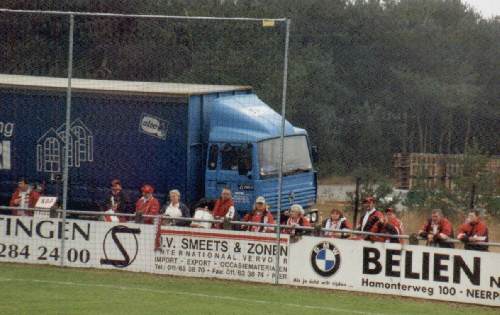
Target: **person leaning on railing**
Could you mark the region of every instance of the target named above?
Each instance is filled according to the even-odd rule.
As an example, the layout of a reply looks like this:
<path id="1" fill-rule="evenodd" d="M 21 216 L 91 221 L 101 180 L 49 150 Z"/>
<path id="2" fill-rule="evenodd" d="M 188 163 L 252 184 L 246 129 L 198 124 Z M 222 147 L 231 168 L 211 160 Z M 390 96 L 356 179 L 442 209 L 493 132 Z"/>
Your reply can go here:
<path id="1" fill-rule="evenodd" d="M 151 185 L 147 185 L 147 184 L 141 187 L 142 196 L 136 203 L 135 212 L 136 210 L 136 222 L 138 223 L 153 224 L 154 220 L 153 218 L 143 218 L 142 215 L 158 215 L 160 208 L 160 204 L 158 200 L 153 196 L 154 189 Z"/>
<path id="2" fill-rule="evenodd" d="M 260 195 L 256 200 L 252 212 L 248 213 L 243 217 L 242 221 L 246 222 L 257 223 L 271 224 L 275 224 L 275 221 L 272 215 L 267 206 L 265 198 Z M 274 231 L 273 227 L 258 226 L 248 225 L 242 225 L 240 230 L 255 232 L 265 232 L 270 233 Z"/>
<path id="3" fill-rule="evenodd" d="M 453 238 L 453 229 L 452 225 L 448 219 L 444 217 L 440 209 L 433 209 L 430 218 L 425 222 L 422 228 L 418 233 L 420 237 L 427 239 L 427 245 L 440 247 L 445 248 L 452 248 L 454 247 L 453 243 L 449 242 L 449 239 Z"/>
<path id="4" fill-rule="evenodd" d="M 404 229 L 402 221 L 398 218 L 396 214 L 394 209 L 389 207 L 385 209 L 385 215 L 387 218 L 388 222 L 392 224 L 396 229 L 399 235 L 405 234 L 404 233 Z"/>
<path id="5" fill-rule="evenodd" d="M 328 229 L 339 230 L 343 230 L 347 229 L 348 230 L 352 229 L 352 226 L 345 216 L 344 216 L 342 211 L 336 208 L 332 209 L 328 218 L 323 221 L 322 226 L 323 228 Z M 350 234 L 346 233 L 336 232 L 331 232 L 325 231 L 322 235 L 326 237 L 343 238 L 348 238 Z"/>
<path id="6" fill-rule="evenodd" d="M 308 219 L 304 215 L 305 212 L 302 206 L 298 204 L 293 204 L 290 209 L 290 214 L 285 225 L 289 226 L 306 227 L 310 227 L 311 225 Z M 292 236 L 298 236 L 302 235 L 307 234 L 307 231 L 302 229 L 288 228 L 290 229 L 284 229 L 282 233 L 288 234 Z"/>
<path id="7" fill-rule="evenodd" d="M 377 242 L 396 243 L 402 243 L 402 239 L 395 237 L 390 237 L 400 235 L 399 229 L 395 226 L 400 223 L 395 220 L 391 216 L 392 211 L 386 211 L 389 209 L 386 209 L 385 213 L 382 219 L 377 222 L 373 227 L 377 228 L 372 230 L 376 233 L 384 234 L 387 236 L 372 236 L 369 240 Z M 388 208 L 391 210 L 393 209 Z"/>
<path id="8" fill-rule="evenodd" d="M 467 250 L 488 251 L 488 246 L 484 245 L 476 244 L 479 242 L 488 242 L 488 229 L 486 225 L 480 218 L 480 214 L 478 210 L 471 209 L 468 214 L 468 216 L 464 224 L 459 227 L 458 232 L 457 239 L 464 242 L 464 248 Z"/>
<path id="9" fill-rule="evenodd" d="M 28 184 L 27 180 L 23 178 L 18 180 L 18 184 L 17 188 L 11 197 L 9 204 L 10 207 L 27 208 L 34 208 L 41 194 L 35 190 L 32 186 Z M 21 216 L 25 215 L 29 216 L 33 216 L 33 212 L 29 211 L 17 210 L 12 210 L 12 214 L 15 215 Z"/>
<path id="10" fill-rule="evenodd" d="M 358 230 L 365 232 L 378 233 L 380 229 L 380 225 L 378 223 L 382 221 L 384 217 L 382 213 L 375 208 L 375 198 L 371 197 L 366 197 L 363 201 L 363 206 L 365 213 L 361 218 L 359 223 L 357 227 Z M 368 235 L 363 237 L 365 240 L 376 241 L 376 237 Z M 359 239 L 360 237 L 355 236 L 354 239 Z"/>
<path id="11" fill-rule="evenodd" d="M 220 199 L 219 197 L 216 202 L 212 213 L 215 220 L 216 219 L 222 219 L 226 221 L 231 221 L 235 219 L 236 211 L 232 197 L 232 194 L 230 189 L 226 187 L 222 190 Z M 214 223 L 212 228 L 221 229 L 225 228 L 223 223 Z"/>
<path id="12" fill-rule="evenodd" d="M 107 213 L 112 214 L 118 213 L 122 214 L 131 213 L 132 208 L 130 204 L 130 200 L 128 196 L 122 189 L 121 183 L 119 179 L 114 179 L 111 183 L 111 188 L 109 192 L 106 196 L 103 203 L 101 205 L 101 210 Z M 127 217 L 119 217 L 111 215 L 104 216 L 104 220 L 108 222 L 127 222 Z"/>
<path id="13" fill-rule="evenodd" d="M 189 221 L 179 220 L 175 220 L 175 218 L 190 218 L 190 210 L 185 204 L 180 201 L 181 195 L 179 190 L 175 189 L 169 191 L 169 202 L 166 203 L 161 210 L 162 214 L 169 218 L 162 219 L 162 225 L 189 226 Z"/>
<path id="14" fill-rule="evenodd" d="M 202 199 L 196 204 L 193 219 L 204 220 L 213 220 L 214 218 L 212 214 L 212 210 L 210 208 L 210 204 L 207 200 L 203 199 Z M 194 221 L 192 222 L 191 222 L 190 226 L 196 228 L 203 228 L 210 229 L 212 226 L 212 222 L 200 221 Z"/>

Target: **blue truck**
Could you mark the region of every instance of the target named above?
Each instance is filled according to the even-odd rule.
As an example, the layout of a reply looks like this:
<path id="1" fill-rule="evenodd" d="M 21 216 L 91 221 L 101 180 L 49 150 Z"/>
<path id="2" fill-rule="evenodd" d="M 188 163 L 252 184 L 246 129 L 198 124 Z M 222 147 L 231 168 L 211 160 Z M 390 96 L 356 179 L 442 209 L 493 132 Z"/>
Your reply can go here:
<path id="1" fill-rule="evenodd" d="M 153 184 L 159 198 L 164 200 L 166 192 L 175 188 L 180 190 L 184 201 L 190 205 L 201 198 L 216 199 L 224 186 L 231 188 L 237 210 L 241 213 L 250 211 L 256 196 L 265 196 L 273 212 L 277 210 L 281 117 L 253 93 L 250 86 L 236 86 L 72 79 L 72 102 L 69 150 L 68 209 L 96 209 L 97 201 L 102 200 L 113 178 L 120 178 L 125 191 L 135 195 L 144 183 Z M 19 178 L 26 178 L 31 182 L 43 183 L 48 194 L 61 194 L 65 142 L 66 78 L 13 75 L 0 75 L 0 201 L 5 205 Z M 285 153 L 282 202 L 282 210 L 288 209 L 293 202 L 308 208 L 316 202 L 317 184 L 316 173 L 312 164 L 313 154 L 307 132 L 286 122 Z"/>

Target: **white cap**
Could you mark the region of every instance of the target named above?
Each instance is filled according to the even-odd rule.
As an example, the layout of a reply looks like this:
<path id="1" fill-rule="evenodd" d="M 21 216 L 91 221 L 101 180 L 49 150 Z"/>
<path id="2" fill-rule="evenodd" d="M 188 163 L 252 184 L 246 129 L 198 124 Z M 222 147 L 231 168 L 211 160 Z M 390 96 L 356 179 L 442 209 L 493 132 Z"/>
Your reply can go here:
<path id="1" fill-rule="evenodd" d="M 302 213 L 300 214 L 304 215 L 304 211 L 303 207 L 299 204 L 293 204 L 290 209 L 290 212 L 297 212 L 295 211 Z"/>
<path id="2" fill-rule="evenodd" d="M 255 202 L 256 203 L 261 203 L 266 204 L 266 201 L 264 197 L 262 196 L 258 196 Z"/>

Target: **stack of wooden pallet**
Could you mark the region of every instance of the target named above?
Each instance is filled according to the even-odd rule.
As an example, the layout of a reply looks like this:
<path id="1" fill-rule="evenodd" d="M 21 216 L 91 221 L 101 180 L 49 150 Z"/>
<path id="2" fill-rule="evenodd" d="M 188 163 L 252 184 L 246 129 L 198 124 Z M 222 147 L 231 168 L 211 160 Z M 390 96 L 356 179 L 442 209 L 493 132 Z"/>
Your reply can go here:
<path id="1" fill-rule="evenodd" d="M 440 154 L 418 153 L 396 153 L 393 157 L 393 165 L 394 175 L 396 182 L 396 188 L 401 189 L 410 189 L 416 185 L 418 181 L 428 187 L 435 187 L 440 184 L 445 186 L 451 188 L 453 184 L 453 180 L 463 172 L 463 164 L 464 154 Z M 500 172 L 500 157 L 494 157 L 489 160 L 485 168 L 486 172 Z"/>

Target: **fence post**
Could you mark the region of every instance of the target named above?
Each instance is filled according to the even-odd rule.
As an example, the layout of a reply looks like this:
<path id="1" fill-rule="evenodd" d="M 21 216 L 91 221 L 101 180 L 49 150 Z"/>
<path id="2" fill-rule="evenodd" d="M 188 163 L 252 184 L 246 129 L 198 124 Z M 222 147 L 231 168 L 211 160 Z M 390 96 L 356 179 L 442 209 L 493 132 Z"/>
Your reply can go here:
<path id="1" fill-rule="evenodd" d="M 283 81 L 282 94 L 282 109 L 281 116 L 282 114 L 281 127 L 280 152 L 280 162 L 279 169 L 278 186 L 277 215 L 277 246 L 276 259 L 275 284 L 279 284 L 280 251 L 281 247 L 280 241 L 281 237 L 281 207 L 283 174 L 284 154 L 284 146 L 285 126 L 286 122 L 285 118 L 286 110 L 287 77 L 288 73 L 288 53 L 289 45 L 290 19 L 286 19 L 285 22 L 286 31 L 285 36 L 284 59 Z"/>
<path id="2" fill-rule="evenodd" d="M 62 229 L 60 261 L 61 266 L 64 266 L 65 248 L 65 233 L 66 215 L 68 194 L 69 164 L 69 147 L 71 123 L 71 90 L 72 70 L 73 64 L 74 22 L 74 15 L 70 13 L 69 20 L 69 34 L 68 57 L 68 78 L 66 96 L 66 117 L 65 122 L 66 126 L 65 131 L 65 141 L 63 179 L 62 213 L 62 223 L 63 227 Z"/>
<path id="3" fill-rule="evenodd" d="M 471 189 L 471 194 L 470 198 L 469 209 L 474 209 L 475 205 L 476 186 L 475 182 L 474 184 L 473 182 Z"/>
<path id="4" fill-rule="evenodd" d="M 354 209 L 353 226 L 355 227 L 356 225 L 358 213 L 359 205 L 359 194 L 361 179 L 360 177 L 356 177 L 355 197 L 354 204 Z"/>

